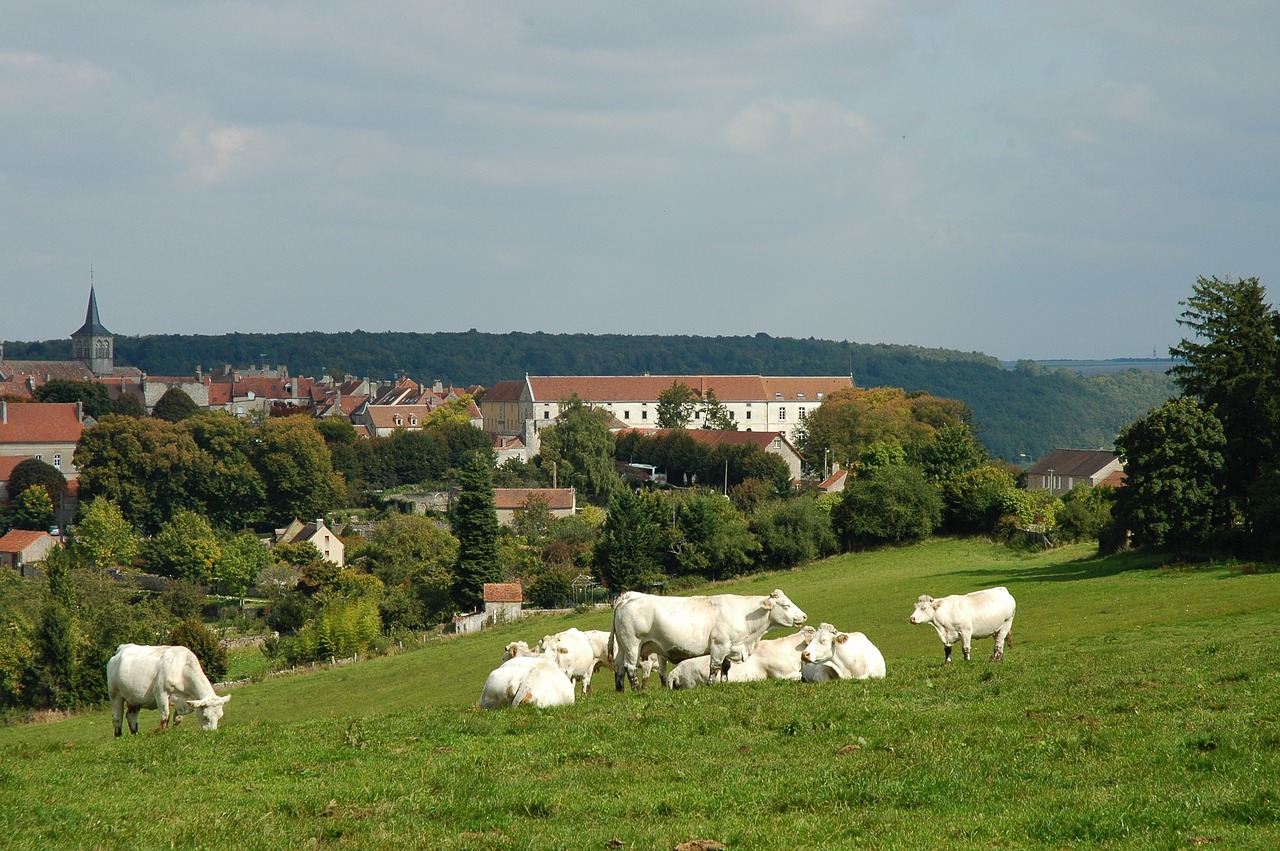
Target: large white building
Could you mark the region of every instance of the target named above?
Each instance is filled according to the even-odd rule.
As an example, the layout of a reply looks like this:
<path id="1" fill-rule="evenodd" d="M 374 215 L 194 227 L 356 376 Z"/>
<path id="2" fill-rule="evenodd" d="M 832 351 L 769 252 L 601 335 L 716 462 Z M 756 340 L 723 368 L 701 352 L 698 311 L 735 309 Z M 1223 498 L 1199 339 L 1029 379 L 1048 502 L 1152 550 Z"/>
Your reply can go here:
<path id="1" fill-rule="evenodd" d="M 486 392 L 480 404 L 485 430 L 495 434 L 519 436 L 529 445 L 536 445 L 536 432 L 544 426 L 553 424 L 559 414 L 561 402 L 574 395 L 593 407 L 605 409 L 623 425 L 633 428 L 657 428 L 659 396 L 676 382 L 688 386 L 699 400 L 707 400 L 709 392 L 730 412 L 740 431 L 780 432 L 791 442 L 796 428 L 834 390 L 853 388 L 852 376 L 771 377 L 755 375 L 645 375 L 639 376 L 527 376 L 521 381 L 500 381 Z M 699 407 L 688 427 L 699 428 L 704 411 Z"/>

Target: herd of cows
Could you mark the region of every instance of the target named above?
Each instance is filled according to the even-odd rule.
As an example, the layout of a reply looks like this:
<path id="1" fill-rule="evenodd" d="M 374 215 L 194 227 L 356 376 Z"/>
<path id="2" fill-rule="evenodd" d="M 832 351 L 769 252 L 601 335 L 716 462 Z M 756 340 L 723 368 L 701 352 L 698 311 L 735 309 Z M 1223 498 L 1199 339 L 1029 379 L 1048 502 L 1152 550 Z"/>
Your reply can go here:
<path id="1" fill-rule="evenodd" d="M 589 694 L 592 675 L 603 667 L 613 670 L 618 692 L 629 681 L 633 690 L 642 689 L 655 668 L 665 686 L 678 690 L 712 683 L 777 679 L 810 681 L 881 678 L 887 673 L 883 655 L 862 632 L 842 632 L 828 623 L 806 627 L 807 615 L 779 589 L 766 596 L 721 595 L 668 598 L 636 592 L 624 592 L 614 604 L 612 631 L 569 629 L 543 638 L 538 649 L 521 640 L 507 645 L 501 665 L 488 675 L 478 703 L 481 708 L 520 706 L 551 707 L 574 703 L 576 682 Z M 945 662 L 950 663 L 952 646 L 959 639 L 966 661 L 971 658 L 971 639 L 994 636 L 995 648 L 990 661 L 1001 662 L 1005 645 L 1013 646 L 1010 636 L 1016 603 L 1005 587 L 940 598 L 920 595 L 910 618 L 911 624 L 932 624 L 943 642 Z M 795 633 L 774 640 L 761 637 L 772 628 L 798 628 Z"/>
<path id="2" fill-rule="evenodd" d="M 536 648 L 521 640 L 507 645 L 501 665 L 488 675 L 478 702 L 481 708 L 572 705 L 578 686 L 584 695 L 590 692 L 592 675 L 602 667 L 614 671 L 616 690 L 642 689 L 655 669 L 664 685 L 677 690 L 714 683 L 777 679 L 810 681 L 883 678 L 886 671 L 884 656 L 862 632 L 841 632 L 829 623 L 807 627 L 807 615 L 779 589 L 765 596 L 727 595 L 668 597 L 626 591 L 615 601 L 611 631 L 569 629 L 544 637 Z M 187 647 L 123 644 L 106 665 L 115 736 L 121 736 L 123 717 L 136 735 L 139 709 L 158 709 L 161 729 L 193 712 L 203 730 L 215 730 L 229 696 L 217 695 L 195 656 Z M 965 660 L 970 660 L 972 638 L 994 637 L 993 663 L 1002 661 L 1004 646 L 1009 645 L 1016 601 L 1005 587 L 943 597 L 919 596 L 909 620 L 914 624 L 932 623 L 943 645 L 945 662 L 950 663 L 952 646 L 959 639 Z M 762 639 L 773 628 L 795 628 L 799 631 L 776 639 Z"/>

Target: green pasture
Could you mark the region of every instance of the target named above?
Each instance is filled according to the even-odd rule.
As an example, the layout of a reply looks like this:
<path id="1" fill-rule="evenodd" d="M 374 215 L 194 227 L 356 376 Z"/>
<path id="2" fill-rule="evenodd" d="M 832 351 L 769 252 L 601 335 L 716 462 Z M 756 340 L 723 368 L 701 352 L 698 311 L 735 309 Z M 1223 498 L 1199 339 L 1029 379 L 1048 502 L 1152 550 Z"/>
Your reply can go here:
<path id="1" fill-rule="evenodd" d="M 528 619 L 478 635 L 448 639 L 392 657 L 238 684 L 219 730 L 208 734 L 191 722 L 155 735 L 155 712 L 142 712 L 139 736 L 114 739 L 106 709 L 55 722 L 0 728 L 0 845 L 7 848 L 198 848 L 663 849 L 694 839 L 713 839 L 734 849 L 1103 848 L 1280 849 L 1280 667 L 1276 661 L 1280 574 L 1254 565 L 1185 565 L 1132 555 L 1097 560 L 1086 546 L 1024 555 L 978 541 L 939 540 L 916 546 L 836 558 L 804 569 L 716 585 L 714 590 L 748 593 L 780 587 L 817 622 L 864 631 L 886 656 L 888 677 L 872 682 L 734 684 L 684 692 L 615 693 L 610 673 L 597 674 L 594 693 L 562 709 L 478 711 L 473 706 L 505 643 L 566 628 L 608 628 L 609 612 Z M 1012 645 L 1002 665 L 989 665 L 990 641 L 975 642 L 974 661 L 945 667 L 933 628 L 906 623 L 916 595 L 960 592 L 1005 584 L 1019 601 Z"/>

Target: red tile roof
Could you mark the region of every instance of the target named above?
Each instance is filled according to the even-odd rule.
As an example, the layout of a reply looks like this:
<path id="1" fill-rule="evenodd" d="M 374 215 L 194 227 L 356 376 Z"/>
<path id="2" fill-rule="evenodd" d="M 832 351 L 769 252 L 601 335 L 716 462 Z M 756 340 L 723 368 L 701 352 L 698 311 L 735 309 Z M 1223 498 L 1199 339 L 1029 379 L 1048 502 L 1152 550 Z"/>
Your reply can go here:
<path id="1" fill-rule="evenodd" d="M 495 508 L 509 510 L 523 506 L 531 494 L 539 495 L 546 500 L 550 509 L 555 510 L 567 510 L 576 507 L 575 490 L 568 488 L 494 488 L 494 498 Z"/>
<path id="2" fill-rule="evenodd" d="M 80 440 L 84 427 L 78 415 L 78 403 L 12 403 L 0 402 L 0 444 L 43 443 L 75 443 Z"/>
<path id="3" fill-rule="evenodd" d="M 9 553 L 21 553 L 44 538 L 53 538 L 47 532 L 14 529 L 0 537 L 0 552 Z"/>
<path id="4" fill-rule="evenodd" d="M 525 385 L 523 380 L 498 381 L 484 393 L 483 402 L 515 402 L 519 401 Z"/>
<path id="5" fill-rule="evenodd" d="M 10 479 L 15 467 L 22 462 L 35 457 L 34 455 L 18 455 L 16 456 L 0 456 L 0 482 L 6 482 Z"/>
<path id="6" fill-rule="evenodd" d="M 506 603 L 518 603 L 523 602 L 522 584 L 518 582 L 512 583 L 484 583 L 483 588 L 483 597 L 485 602 Z"/>

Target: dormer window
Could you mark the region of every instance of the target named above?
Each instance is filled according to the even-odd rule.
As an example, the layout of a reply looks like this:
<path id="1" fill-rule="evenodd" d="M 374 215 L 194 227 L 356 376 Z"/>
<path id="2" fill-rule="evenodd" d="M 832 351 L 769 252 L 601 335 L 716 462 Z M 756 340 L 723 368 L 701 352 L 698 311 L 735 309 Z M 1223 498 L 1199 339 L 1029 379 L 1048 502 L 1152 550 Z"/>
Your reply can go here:
<path id="1" fill-rule="evenodd" d="M 403 426 L 403 420 L 401 416 L 397 415 L 394 418 L 394 424 L 397 426 Z"/>

